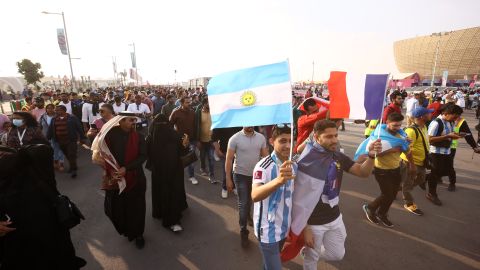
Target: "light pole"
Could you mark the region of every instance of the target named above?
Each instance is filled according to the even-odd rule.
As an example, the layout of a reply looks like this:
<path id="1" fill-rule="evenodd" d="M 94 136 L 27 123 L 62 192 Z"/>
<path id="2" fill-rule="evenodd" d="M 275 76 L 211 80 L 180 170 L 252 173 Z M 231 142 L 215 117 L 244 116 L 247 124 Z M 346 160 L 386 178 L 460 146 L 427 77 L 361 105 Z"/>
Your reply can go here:
<path id="1" fill-rule="evenodd" d="M 437 36 L 439 37 L 436 45 L 436 49 L 435 54 L 434 63 L 432 75 L 431 86 L 433 89 L 434 85 L 434 81 L 436 69 L 438 56 L 440 43 L 441 39 L 442 36 L 447 35 L 448 35 L 448 32 L 441 32 L 437 33 L 432 33 L 430 37 Z"/>
<path id="2" fill-rule="evenodd" d="M 45 14 L 56 15 L 61 15 L 62 17 L 64 27 L 66 43 L 67 48 L 67 52 L 69 60 L 69 63 L 71 75 L 71 84 L 72 90 L 74 90 L 75 80 L 73 73 L 72 63 L 71 59 L 72 60 L 70 53 L 68 37 L 67 32 L 65 19 L 64 14 L 64 12 L 58 13 L 44 11 L 41 13 Z"/>
<path id="3" fill-rule="evenodd" d="M 132 60 L 132 67 L 136 68 L 135 69 L 136 84 L 138 87 L 138 70 L 136 60 L 136 53 L 135 44 L 133 41 L 131 45 L 130 43 L 129 46 L 133 46 L 133 54 L 134 56 Z"/>

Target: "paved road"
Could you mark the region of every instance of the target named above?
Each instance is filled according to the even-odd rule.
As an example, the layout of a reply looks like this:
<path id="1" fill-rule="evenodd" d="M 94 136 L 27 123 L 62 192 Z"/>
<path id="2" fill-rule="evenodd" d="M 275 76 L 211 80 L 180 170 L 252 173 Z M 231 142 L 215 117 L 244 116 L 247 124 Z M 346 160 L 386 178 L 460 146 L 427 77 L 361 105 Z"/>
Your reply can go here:
<path id="1" fill-rule="evenodd" d="M 72 238 L 79 254 L 88 261 L 87 269 L 213 269 L 260 269 L 261 258 L 255 239 L 251 236 L 251 247 L 245 251 L 240 247 L 236 207 L 236 198 L 232 194 L 226 201 L 220 198 L 221 185 L 210 185 L 206 179 L 200 178 L 200 185 L 194 186 L 185 180 L 189 209 L 185 212 L 183 220 L 184 232 L 176 235 L 162 227 L 160 222 L 151 218 L 151 204 L 150 189 L 147 190 L 146 245 L 143 250 L 137 250 L 133 244 L 117 234 L 103 212 L 103 192 L 99 190 L 101 170 L 90 163 L 88 152 L 82 148 L 79 163 L 80 169 L 78 178 L 74 181 L 65 174 L 58 174 L 57 180 L 60 189 L 78 204 L 88 219 L 72 230 Z M 389 215 L 396 228 L 389 229 L 366 222 L 361 207 L 363 202 L 370 200 L 380 193 L 374 178 L 360 179 L 347 174 L 344 178 L 340 204 L 347 230 L 346 257 L 340 262 L 321 263 L 318 269 L 457 269 L 480 269 L 480 184 L 479 175 L 480 155 L 472 156 L 472 152 L 463 140 L 458 150 L 455 163 L 458 176 L 457 192 L 448 192 L 445 185 L 439 186 L 439 195 L 445 205 L 441 207 L 435 206 L 426 200 L 422 191 L 418 189 L 413 192 L 419 206 L 426 214 L 422 218 L 404 211 L 400 200 L 395 201 Z M 363 137 L 363 125 L 347 124 L 347 130 L 339 135 L 347 154 L 351 156 Z M 302 258 L 298 258 L 284 265 L 284 269 L 302 269 Z M 471 127 L 476 123 L 471 112 L 466 112 Z M 217 173 L 221 169 L 217 164 Z"/>

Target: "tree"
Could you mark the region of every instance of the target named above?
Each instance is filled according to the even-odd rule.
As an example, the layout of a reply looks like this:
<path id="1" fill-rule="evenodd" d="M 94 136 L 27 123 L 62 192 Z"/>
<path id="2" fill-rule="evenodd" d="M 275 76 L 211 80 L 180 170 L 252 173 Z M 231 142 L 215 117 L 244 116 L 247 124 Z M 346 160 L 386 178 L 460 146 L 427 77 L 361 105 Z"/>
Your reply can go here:
<path id="1" fill-rule="evenodd" d="M 40 71 L 41 67 L 41 63 L 33 63 L 31 60 L 27 59 L 23 59 L 21 62 L 17 62 L 18 72 L 23 75 L 28 84 L 33 84 L 36 86 L 40 79 L 44 77 L 44 72 Z"/>

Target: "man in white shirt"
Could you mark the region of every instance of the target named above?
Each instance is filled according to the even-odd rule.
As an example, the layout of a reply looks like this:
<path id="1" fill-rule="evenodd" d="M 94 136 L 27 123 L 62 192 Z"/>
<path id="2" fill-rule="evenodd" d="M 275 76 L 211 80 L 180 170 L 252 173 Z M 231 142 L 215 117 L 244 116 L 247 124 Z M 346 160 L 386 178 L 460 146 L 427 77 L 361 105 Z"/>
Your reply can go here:
<path id="1" fill-rule="evenodd" d="M 456 101 L 456 105 L 457 105 L 463 109 L 465 108 L 465 100 L 463 92 L 460 90 L 459 89 L 456 93 L 455 97 Z"/>
<path id="2" fill-rule="evenodd" d="M 147 127 L 147 120 L 151 113 L 150 109 L 148 105 L 144 103 L 142 103 L 142 98 L 140 95 L 136 95 L 135 98 L 135 102 L 131 104 L 128 105 L 127 111 L 135 113 L 137 117 L 137 131 L 139 131 L 142 129 Z M 142 115 L 142 118 L 138 117 Z"/>
<path id="3" fill-rule="evenodd" d="M 58 105 L 62 105 L 65 106 L 67 111 L 66 112 L 71 115 L 72 113 L 72 104 L 67 93 L 65 93 L 65 92 L 61 94 L 61 100 Z"/>
<path id="4" fill-rule="evenodd" d="M 120 96 L 115 96 L 114 100 L 114 104 L 113 102 L 112 106 L 114 110 L 114 112 L 117 116 L 120 112 L 125 111 L 126 111 L 128 106 L 127 105 L 126 103 L 122 102 L 122 100 Z"/>
<path id="5" fill-rule="evenodd" d="M 102 104 L 103 106 L 103 102 L 99 102 L 99 97 L 96 93 L 92 93 L 91 92 L 89 101 L 85 102 L 82 107 L 82 121 L 85 131 L 89 130 L 90 126 L 89 125 L 91 124 L 100 117 L 99 109 Z"/>
<path id="6" fill-rule="evenodd" d="M 415 93 L 414 96 L 409 98 L 406 102 L 406 110 L 407 122 L 407 126 L 409 126 L 413 124 L 414 122 L 414 118 L 412 115 L 413 110 L 417 107 L 420 106 L 419 103 L 418 98 L 419 100 L 420 95 L 419 93 Z"/>

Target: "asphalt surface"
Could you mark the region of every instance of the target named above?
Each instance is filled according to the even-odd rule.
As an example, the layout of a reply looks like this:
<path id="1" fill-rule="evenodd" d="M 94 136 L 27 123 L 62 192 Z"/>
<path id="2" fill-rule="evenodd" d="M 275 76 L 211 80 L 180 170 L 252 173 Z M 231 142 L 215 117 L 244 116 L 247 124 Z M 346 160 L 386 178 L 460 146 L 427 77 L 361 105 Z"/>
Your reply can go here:
<path id="1" fill-rule="evenodd" d="M 118 235 L 103 211 L 104 192 L 99 189 L 101 181 L 101 169 L 91 163 L 89 151 L 79 149 L 79 176 L 74 180 L 64 173 L 57 173 L 58 188 L 80 206 L 87 219 L 71 231 L 77 254 L 89 261 L 85 269 L 225 269 L 261 269 L 262 260 L 255 237 L 250 233 L 250 247 L 245 250 L 240 247 L 240 242 L 236 198 L 232 193 L 227 200 L 220 197 L 221 184 L 213 185 L 204 178 L 197 176 L 200 183 L 194 187 L 186 178 L 185 183 L 189 208 L 185 211 L 182 221 L 184 231 L 179 234 L 172 233 L 151 217 L 150 174 L 147 170 L 147 209 L 145 235 L 146 243 L 144 250 L 139 250 L 125 238 Z M 403 209 L 402 201 L 397 198 L 390 211 L 390 219 L 396 226 L 390 229 L 367 222 L 361 209 L 363 203 L 371 200 L 379 194 L 379 188 L 373 177 L 362 179 L 346 174 L 343 181 L 340 205 L 347 231 L 346 254 L 341 262 L 320 262 L 317 269 L 457 269 L 480 269 L 480 186 L 479 173 L 480 157 L 477 153 L 472 160 L 472 151 L 465 141 L 460 141 L 455 162 L 457 174 L 457 192 L 448 192 L 445 185 L 439 185 L 439 196 L 445 205 L 438 207 L 427 201 L 422 190 L 416 188 L 413 193 L 419 207 L 426 213 L 423 217 L 415 216 Z M 347 124 L 345 132 L 340 132 L 340 139 L 347 155 L 352 156 L 363 137 L 363 125 Z M 302 269 L 302 257 L 284 264 L 284 269 Z M 471 128 L 478 122 L 468 110 L 465 115 Z M 216 163 L 216 175 L 220 176 L 220 165 Z M 198 173 L 199 164 L 195 167 Z"/>

